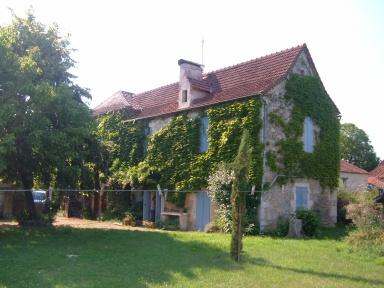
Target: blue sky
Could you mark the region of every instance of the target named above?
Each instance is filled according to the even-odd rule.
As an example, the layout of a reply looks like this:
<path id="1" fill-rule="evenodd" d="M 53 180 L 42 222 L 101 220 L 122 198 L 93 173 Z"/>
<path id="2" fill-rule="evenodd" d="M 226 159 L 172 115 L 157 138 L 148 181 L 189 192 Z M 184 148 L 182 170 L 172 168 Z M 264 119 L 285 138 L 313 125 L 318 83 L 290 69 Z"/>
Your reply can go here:
<path id="1" fill-rule="evenodd" d="M 81 85 L 90 88 L 93 96 L 92 107 L 96 105 L 116 91 L 140 92 L 177 81 L 179 70 L 177 61 L 180 57 L 201 63 L 201 39 L 205 41 L 204 62 L 207 72 L 301 44 L 307 43 L 319 73 L 328 92 L 342 113 L 342 122 L 352 122 L 367 132 L 378 155 L 384 159 L 383 113 L 384 99 L 384 1 L 362 0 L 317 1 L 303 0 L 279 1 L 274 0 L 266 1 L 159 1 L 86 1 L 0 0 L 0 25 L 9 22 L 11 18 L 8 7 L 12 8 L 20 16 L 32 5 L 39 20 L 45 23 L 58 23 L 63 34 L 70 33 L 72 46 L 78 50 L 72 54 L 78 63 L 73 72 Z"/>

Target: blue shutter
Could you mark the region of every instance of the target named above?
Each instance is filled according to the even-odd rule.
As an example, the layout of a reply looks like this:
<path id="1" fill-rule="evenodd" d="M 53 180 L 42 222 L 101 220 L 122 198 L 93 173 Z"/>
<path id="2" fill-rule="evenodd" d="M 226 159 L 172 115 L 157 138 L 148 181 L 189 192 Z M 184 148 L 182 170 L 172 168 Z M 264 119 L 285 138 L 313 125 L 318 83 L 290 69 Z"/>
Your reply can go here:
<path id="1" fill-rule="evenodd" d="M 296 209 L 303 208 L 308 208 L 308 188 L 304 186 L 297 186 L 296 189 L 295 194 L 296 192 Z"/>
<path id="2" fill-rule="evenodd" d="M 204 231 L 204 230 L 206 226 L 210 221 L 210 212 L 211 202 L 207 192 L 198 192 L 196 198 L 197 196 L 196 203 L 196 211 L 195 220 L 196 230 L 200 231 Z"/>
<path id="3" fill-rule="evenodd" d="M 200 120 L 200 128 L 199 132 L 200 140 L 199 151 L 202 152 L 206 152 L 208 149 L 208 133 L 207 135 L 208 127 L 208 117 L 202 117 Z"/>
<path id="4" fill-rule="evenodd" d="M 151 193 L 148 191 L 144 191 L 143 196 L 143 220 L 150 220 L 150 215 L 151 197 Z"/>
<path id="5" fill-rule="evenodd" d="M 303 134 L 304 150 L 305 152 L 312 153 L 314 149 L 314 128 L 312 119 L 310 117 L 306 117 L 304 121 L 304 136 Z"/>

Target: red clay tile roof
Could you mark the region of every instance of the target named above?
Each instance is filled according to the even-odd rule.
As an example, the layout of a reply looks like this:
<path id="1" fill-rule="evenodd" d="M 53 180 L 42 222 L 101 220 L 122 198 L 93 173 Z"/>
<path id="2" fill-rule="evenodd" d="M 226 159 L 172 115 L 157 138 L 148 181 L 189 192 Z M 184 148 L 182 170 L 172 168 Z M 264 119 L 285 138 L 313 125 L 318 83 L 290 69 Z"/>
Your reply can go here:
<path id="1" fill-rule="evenodd" d="M 205 74 L 202 81 L 193 81 L 191 86 L 204 91 L 210 91 L 209 96 L 198 99 L 184 110 L 189 110 L 199 107 L 207 106 L 228 101 L 249 97 L 266 93 L 280 82 L 283 78 L 287 76 L 296 60 L 302 51 L 306 51 L 311 62 L 310 54 L 305 44 L 296 47 L 232 66 Z M 111 111 L 126 108 L 136 107 L 135 119 L 153 117 L 177 112 L 183 110 L 178 108 L 178 102 L 179 84 L 177 82 L 172 84 L 148 91 L 129 96 L 129 103 L 125 104 L 119 97 L 115 102 L 113 94 L 109 100 L 99 105 L 94 110 L 95 114 L 98 115 Z"/>
<path id="2" fill-rule="evenodd" d="M 123 91 L 118 91 L 97 106 L 94 112 L 95 115 L 99 115 L 112 111 L 121 109 L 123 107 L 132 107 L 131 109 L 135 110 L 139 108 L 132 104 L 132 100 L 133 93 L 131 93 Z"/>
<path id="3" fill-rule="evenodd" d="M 368 184 L 369 184 L 381 189 L 384 189 L 384 181 L 380 181 L 378 178 L 370 176 L 369 178 L 368 176 Z"/>
<path id="4" fill-rule="evenodd" d="M 379 179 L 384 181 L 384 159 L 375 169 L 370 172 L 369 173 L 370 176 L 375 177 Z"/>
<path id="5" fill-rule="evenodd" d="M 341 160 L 340 163 L 340 171 L 346 173 L 363 174 L 367 174 L 369 173 L 365 170 L 344 160 Z"/>

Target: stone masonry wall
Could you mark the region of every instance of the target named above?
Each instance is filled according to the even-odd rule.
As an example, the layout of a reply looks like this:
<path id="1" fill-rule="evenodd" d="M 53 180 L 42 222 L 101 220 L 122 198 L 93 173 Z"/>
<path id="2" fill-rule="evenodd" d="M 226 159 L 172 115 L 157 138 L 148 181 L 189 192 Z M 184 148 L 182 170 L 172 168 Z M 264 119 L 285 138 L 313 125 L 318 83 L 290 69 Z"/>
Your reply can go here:
<path id="1" fill-rule="evenodd" d="M 345 187 L 347 191 L 352 192 L 360 191 L 364 191 L 367 189 L 368 181 L 368 174 L 363 174 L 349 173 L 341 172 L 340 174 L 340 178 L 344 184 Z"/>
<path id="2" fill-rule="evenodd" d="M 278 175 L 274 172 L 266 165 L 264 165 L 263 183 L 274 183 L 268 191 L 264 191 L 262 195 L 260 209 L 260 230 L 264 231 L 275 228 L 279 216 L 288 216 L 295 211 L 295 184 L 306 185 L 309 189 L 309 208 L 313 208 L 319 210 L 321 217 L 322 224 L 326 226 L 333 225 L 336 221 L 336 193 L 328 189 L 324 190 L 320 187 L 319 181 L 311 179 L 295 179 L 293 183 L 281 186 L 277 182 Z M 269 113 L 273 112 L 279 114 L 287 123 L 291 118 L 292 104 L 286 102 L 284 96 L 286 92 L 285 87 L 287 78 L 270 91 L 269 95 L 263 97 L 265 107 L 264 128 L 264 138 L 265 152 L 270 151 L 276 152 L 277 148 L 276 143 L 285 137 L 281 127 L 271 124 L 268 119 Z M 314 69 L 311 65 L 304 52 L 302 52 L 292 70 L 296 74 L 315 76 Z M 315 135 L 319 133 L 319 128 L 315 125 L 314 129 Z"/>

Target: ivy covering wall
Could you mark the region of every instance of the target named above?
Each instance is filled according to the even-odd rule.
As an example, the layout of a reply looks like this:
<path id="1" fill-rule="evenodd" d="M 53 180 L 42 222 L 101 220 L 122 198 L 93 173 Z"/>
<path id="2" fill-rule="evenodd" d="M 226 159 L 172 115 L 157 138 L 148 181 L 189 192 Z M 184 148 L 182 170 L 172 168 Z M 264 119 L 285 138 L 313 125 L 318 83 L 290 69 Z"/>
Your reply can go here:
<path id="1" fill-rule="evenodd" d="M 289 121 L 284 120 L 281 116 L 273 112 L 269 114 L 270 121 L 273 125 L 280 126 L 286 137 L 276 143 L 277 148 L 277 152 L 268 151 L 267 156 L 267 163 L 271 170 L 285 176 L 278 179 L 282 182 L 286 182 L 295 178 L 307 177 L 319 180 L 322 187 L 336 188 L 338 184 L 340 154 L 339 149 L 339 122 L 337 109 L 323 87 L 319 79 L 311 76 L 304 76 L 294 75 L 287 81 L 286 88 L 285 100 L 293 104 L 292 116 Z M 305 117 L 311 117 L 318 129 L 315 134 L 315 146 L 313 153 L 305 153 L 303 147 L 303 138 L 304 121 Z"/>
<path id="2" fill-rule="evenodd" d="M 97 119 L 98 124 L 97 135 L 101 143 L 103 162 L 105 167 L 102 172 L 102 181 L 104 182 L 110 179 L 121 183 L 122 185 L 127 183 L 122 179 L 126 176 L 121 173 L 131 167 L 136 165 L 143 159 L 144 153 L 145 129 L 146 125 L 146 121 L 125 121 L 133 115 L 129 111 L 123 110 L 108 113 Z"/>
<path id="3" fill-rule="evenodd" d="M 149 137 L 146 151 L 144 151 L 145 129 L 148 121 L 126 121 L 130 116 L 128 112 L 112 112 L 99 118 L 99 132 L 109 152 L 110 180 L 118 181 L 123 185 L 129 182 L 147 189 L 155 188 L 157 184 L 170 190 L 183 191 L 199 190 L 207 186 L 208 177 L 220 162 L 232 162 L 238 150 L 243 129 L 247 129 L 251 135 L 250 143 L 252 150 L 251 168 L 249 174 L 250 184 L 260 188 L 262 176 L 262 151 L 263 147 L 260 141 L 260 131 L 262 126 L 261 111 L 261 102 L 258 97 L 246 100 L 223 104 L 201 111 L 199 116 L 191 119 L 184 113 L 175 116 L 168 125 Z M 209 145 L 207 152 L 199 153 L 199 130 L 200 120 L 202 116 L 207 116 L 209 121 L 208 136 Z M 185 193 L 170 193 L 168 199 L 180 206 L 184 205 Z"/>

